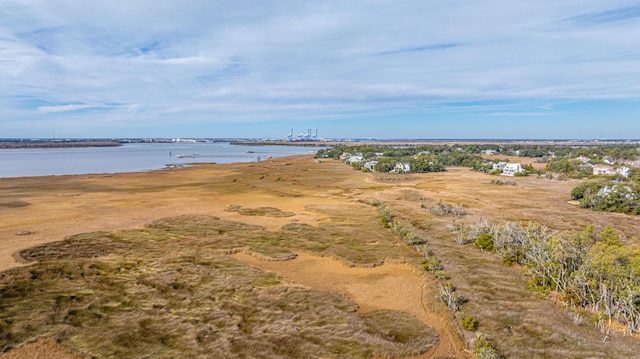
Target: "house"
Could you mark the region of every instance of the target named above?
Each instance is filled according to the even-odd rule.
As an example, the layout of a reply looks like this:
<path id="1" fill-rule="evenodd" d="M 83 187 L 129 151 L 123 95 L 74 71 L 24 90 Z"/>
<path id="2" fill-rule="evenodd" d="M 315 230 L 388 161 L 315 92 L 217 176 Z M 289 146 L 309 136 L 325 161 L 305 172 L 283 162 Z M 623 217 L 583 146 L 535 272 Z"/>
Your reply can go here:
<path id="1" fill-rule="evenodd" d="M 378 163 L 378 161 L 369 161 L 364 164 L 363 168 L 371 172 L 374 172 L 375 170 L 375 168 Z"/>
<path id="2" fill-rule="evenodd" d="M 522 173 L 525 171 L 524 170 L 519 163 L 507 163 L 502 170 L 502 175 L 509 176 L 513 176 L 517 173 Z"/>
<path id="3" fill-rule="evenodd" d="M 601 159 L 604 160 L 602 161 L 608 164 L 614 164 L 616 162 L 615 159 L 614 159 L 610 156 L 605 156 Z"/>
<path id="4" fill-rule="evenodd" d="M 492 156 L 496 154 L 496 151 L 491 149 L 487 149 L 487 150 L 482 151 L 483 154 L 488 156 Z"/>
<path id="5" fill-rule="evenodd" d="M 497 163 L 493 163 L 493 168 L 491 168 L 495 171 L 497 170 L 502 171 L 507 164 L 507 162 L 499 162 Z"/>
<path id="6" fill-rule="evenodd" d="M 364 161 L 364 158 L 362 154 L 355 154 L 357 155 L 353 155 L 348 158 L 347 162 L 350 164 L 362 162 Z"/>
<path id="7" fill-rule="evenodd" d="M 593 175 L 612 175 L 616 173 L 616 171 L 610 166 L 608 165 L 598 164 L 593 166 Z"/>
<path id="8" fill-rule="evenodd" d="M 390 172 L 397 173 L 410 173 L 411 171 L 411 166 L 409 162 L 396 162 L 394 169 Z"/>

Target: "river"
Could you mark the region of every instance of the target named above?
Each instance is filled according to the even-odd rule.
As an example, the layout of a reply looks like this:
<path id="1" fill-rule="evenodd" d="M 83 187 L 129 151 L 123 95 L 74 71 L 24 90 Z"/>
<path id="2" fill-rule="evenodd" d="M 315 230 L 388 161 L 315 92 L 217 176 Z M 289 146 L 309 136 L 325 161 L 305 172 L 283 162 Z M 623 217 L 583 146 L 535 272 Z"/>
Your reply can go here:
<path id="1" fill-rule="evenodd" d="M 319 148 L 298 146 L 265 146 L 235 145 L 215 142 L 217 143 L 141 143 L 125 144 L 119 147 L 61 148 L 7 149 L 0 149 L 0 178 L 13 177 L 57 175 L 133 172 L 156 170 L 175 165 L 185 165 L 196 162 L 224 163 L 251 162 L 272 158 L 294 155 L 315 153 Z"/>

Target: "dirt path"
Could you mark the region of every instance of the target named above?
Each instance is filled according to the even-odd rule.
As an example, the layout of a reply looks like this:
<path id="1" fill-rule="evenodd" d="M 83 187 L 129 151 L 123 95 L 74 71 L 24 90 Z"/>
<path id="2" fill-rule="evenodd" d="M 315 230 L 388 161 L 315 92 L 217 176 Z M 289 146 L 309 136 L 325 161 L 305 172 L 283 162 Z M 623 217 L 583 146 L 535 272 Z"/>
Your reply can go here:
<path id="1" fill-rule="evenodd" d="M 358 304 L 361 312 L 366 312 L 383 309 L 397 310 L 411 313 L 426 324 L 434 328 L 438 334 L 439 340 L 435 347 L 423 355 L 415 358 L 453 357 L 464 358 L 468 355 L 461 350 L 462 346 L 460 339 L 452 335 L 440 315 L 426 310 L 422 299 L 425 286 L 427 282 L 425 277 L 417 273 L 411 266 L 402 264 L 388 264 L 372 268 L 364 268 L 350 267 L 335 259 L 305 254 L 299 254 L 295 260 L 285 261 L 264 261 L 244 252 L 232 256 L 259 269 L 279 274 L 292 283 L 319 290 L 331 291 L 343 294 Z"/>

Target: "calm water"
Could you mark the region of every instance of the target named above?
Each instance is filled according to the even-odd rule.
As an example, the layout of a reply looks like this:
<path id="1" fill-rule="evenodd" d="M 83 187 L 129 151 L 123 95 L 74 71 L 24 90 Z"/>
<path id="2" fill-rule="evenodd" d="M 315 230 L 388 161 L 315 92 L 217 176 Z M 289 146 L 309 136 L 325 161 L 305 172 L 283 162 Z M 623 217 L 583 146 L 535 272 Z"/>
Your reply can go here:
<path id="1" fill-rule="evenodd" d="M 320 148 L 310 147 L 288 146 L 245 146 L 231 145 L 227 143 L 148 143 L 146 144 L 126 144 L 120 147 L 43 149 L 0 149 L 0 177 L 12 177 L 76 174 L 130 172 L 146 171 L 166 168 L 169 164 L 185 164 L 193 162 L 213 162 L 217 163 L 254 162 L 258 160 L 265 160 L 268 156 L 278 157 L 301 154 L 313 154 Z M 188 156 L 180 158 L 181 154 Z"/>

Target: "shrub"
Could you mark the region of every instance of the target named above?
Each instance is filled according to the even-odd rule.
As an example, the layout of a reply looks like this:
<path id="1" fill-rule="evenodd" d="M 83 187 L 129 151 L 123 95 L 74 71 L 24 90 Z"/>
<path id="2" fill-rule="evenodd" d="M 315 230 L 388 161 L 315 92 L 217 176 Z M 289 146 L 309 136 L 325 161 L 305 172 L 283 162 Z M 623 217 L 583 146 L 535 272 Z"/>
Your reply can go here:
<path id="1" fill-rule="evenodd" d="M 540 276 L 535 275 L 530 278 L 530 279 L 528 283 L 528 288 L 530 291 L 537 292 L 544 294 L 549 294 L 551 288 L 549 284 L 545 280 L 545 279 Z"/>
<path id="2" fill-rule="evenodd" d="M 492 252 L 496 251 L 492 235 L 485 233 L 481 235 L 474 241 L 474 246 L 479 249 Z"/>
<path id="3" fill-rule="evenodd" d="M 466 316 L 461 322 L 462 327 L 467 330 L 470 331 L 474 331 L 477 329 L 478 323 L 476 319 L 475 319 L 471 316 Z"/>
<path id="4" fill-rule="evenodd" d="M 429 256 L 426 258 L 426 262 L 424 265 L 425 270 L 433 272 L 443 269 L 442 265 L 441 265 L 439 260 L 434 256 Z"/>
<path id="5" fill-rule="evenodd" d="M 474 331 L 478 328 L 478 324 L 477 320 L 470 315 L 468 315 L 460 311 L 456 313 L 456 317 L 459 321 L 462 328 L 468 331 Z"/>
<path id="6" fill-rule="evenodd" d="M 494 346 L 489 340 L 483 333 L 477 333 L 474 342 L 474 352 L 477 359 L 498 359 L 502 358 Z"/>
<path id="7" fill-rule="evenodd" d="M 440 280 L 448 280 L 452 277 L 445 272 L 441 270 L 437 270 L 433 273 L 436 278 Z"/>
<path id="8" fill-rule="evenodd" d="M 462 295 L 456 295 L 456 290 L 454 286 L 450 283 L 445 283 L 440 286 L 439 299 L 448 307 L 454 312 L 456 312 L 459 310 L 459 306 L 467 302 L 467 299 Z"/>
<path id="9" fill-rule="evenodd" d="M 454 205 L 444 202 L 441 199 L 436 205 L 429 208 L 430 212 L 437 215 L 445 215 L 452 214 L 456 216 L 456 217 L 460 217 L 466 215 L 467 213 L 462 202 L 458 205 Z"/>
<path id="10" fill-rule="evenodd" d="M 512 250 L 508 250 L 503 254 L 502 259 L 502 264 L 506 266 L 511 266 L 515 264 L 519 264 L 523 263 L 525 258 L 524 253 L 520 252 L 516 253 Z"/>
<path id="11" fill-rule="evenodd" d="M 409 232 L 404 235 L 406 243 L 409 245 L 416 245 L 425 244 L 426 242 L 423 238 L 419 236 L 412 232 Z"/>
<path id="12" fill-rule="evenodd" d="M 451 283 L 448 283 L 441 285 L 440 290 L 439 297 L 442 302 L 455 312 L 459 309 L 455 293 L 455 287 Z"/>

